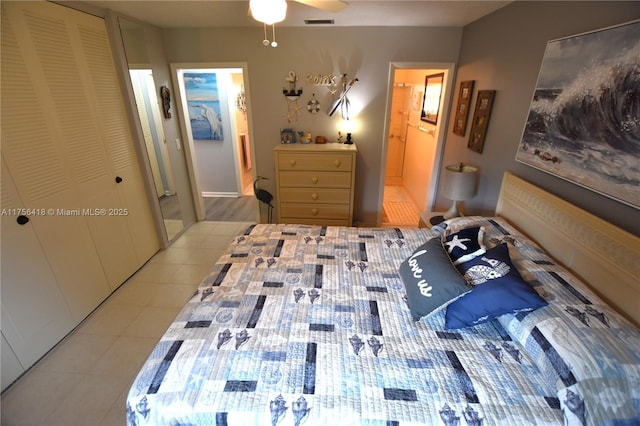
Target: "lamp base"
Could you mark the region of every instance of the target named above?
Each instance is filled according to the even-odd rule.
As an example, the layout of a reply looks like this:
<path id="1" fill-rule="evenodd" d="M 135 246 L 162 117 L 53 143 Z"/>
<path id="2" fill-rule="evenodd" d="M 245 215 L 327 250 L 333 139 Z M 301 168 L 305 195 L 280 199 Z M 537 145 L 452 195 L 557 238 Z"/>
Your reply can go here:
<path id="1" fill-rule="evenodd" d="M 444 219 L 447 220 L 455 217 L 459 217 L 464 216 L 461 203 L 458 201 L 453 201 L 453 203 L 449 210 L 443 214 Z"/>

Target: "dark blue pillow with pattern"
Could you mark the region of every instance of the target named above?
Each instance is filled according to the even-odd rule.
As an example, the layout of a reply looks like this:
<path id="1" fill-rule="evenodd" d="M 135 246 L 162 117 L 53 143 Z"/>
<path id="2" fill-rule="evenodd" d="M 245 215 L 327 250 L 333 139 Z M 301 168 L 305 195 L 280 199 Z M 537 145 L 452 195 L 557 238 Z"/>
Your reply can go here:
<path id="1" fill-rule="evenodd" d="M 448 329 L 456 329 L 483 323 L 504 314 L 531 311 L 547 305 L 546 301 L 523 279 L 511 261 L 507 245 L 503 243 L 489 250 L 484 254 L 457 266 L 468 282 L 474 286 L 472 291 L 450 304 L 447 308 L 445 319 L 445 324 Z"/>
<path id="2" fill-rule="evenodd" d="M 483 228 L 478 226 L 463 229 L 445 236 L 443 241 L 443 245 L 447 251 L 452 261 L 455 265 L 465 262 L 485 253 L 486 249 L 483 242 L 484 236 L 484 232 Z"/>

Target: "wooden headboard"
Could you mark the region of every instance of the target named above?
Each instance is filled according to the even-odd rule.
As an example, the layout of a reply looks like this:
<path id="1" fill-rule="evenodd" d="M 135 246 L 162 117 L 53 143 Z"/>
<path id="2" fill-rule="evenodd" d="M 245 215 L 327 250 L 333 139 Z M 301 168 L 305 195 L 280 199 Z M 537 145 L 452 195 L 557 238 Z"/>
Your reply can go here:
<path id="1" fill-rule="evenodd" d="M 505 219 L 545 249 L 555 260 L 584 281 L 605 300 L 636 325 L 640 325 L 640 238 L 617 227 L 545 191 L 506 171 L 504 175 L 496 211 L 496 215 Z"/>

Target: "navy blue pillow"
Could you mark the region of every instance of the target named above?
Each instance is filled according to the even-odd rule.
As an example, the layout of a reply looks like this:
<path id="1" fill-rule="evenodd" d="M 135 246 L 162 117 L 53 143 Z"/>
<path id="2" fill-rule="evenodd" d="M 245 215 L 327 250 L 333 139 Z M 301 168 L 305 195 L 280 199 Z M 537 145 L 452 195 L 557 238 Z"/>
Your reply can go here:
<path id="1" fill-rule="evenodd" d="M 483 255 L 457 266 L 460 271 L 473 286 L 472 291 L 450 304 L 447 308 L 445 319 L 445 324 L 448 329 L 456 329 L 479 324 L 490 320 L 504 314 L 534 310 L 547 305 L 546 301 L 523 279 L 513 264 L 510 258 L 507 245 L 503 243 L 489 250 Z"/>
<path id="2" fill-rule="evenodd" d="M 434 313 L 445 307 L 449 303 L 462 295 L 471 291 L 471 287 L 454 266 L 442 246 L 440 237 L 435 237 L 416 249 L 411 256 L 400 265 L 399 272 L 405 286 L 407 295 L 407 300 L 413 319 L 417 321 Z"/>
<path id="3" fill-rule="evenodd" d="M 479 226 L 469 227 L 448 235 L 443 239 L 443 244 L 449 255 L 452 261 L 455 265 L 465 262 L 485 253 L 486 249 L 483 242 L 484 236 L 484 232 L 483 228 Z"/>

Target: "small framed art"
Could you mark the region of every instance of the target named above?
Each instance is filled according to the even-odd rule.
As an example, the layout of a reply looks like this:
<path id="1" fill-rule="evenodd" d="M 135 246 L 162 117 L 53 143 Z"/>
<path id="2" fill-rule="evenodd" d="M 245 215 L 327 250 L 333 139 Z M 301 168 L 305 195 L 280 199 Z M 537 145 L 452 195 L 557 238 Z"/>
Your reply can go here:
<path id="1" fill-rule="evenodd" d="M 460 82 L 460 88 L 454 118 L 454 122 L 453 133 L 461 136 L 465 136 L 468 119 L 470 102 L 472 97 L 474 84 L 474 80 L 467 81 Z"/>
<path id="2" fill-rule="evenodd" d="M 281 143 L 286 144 L 291 144 L 296 143 L 296 133 L 293 129 L 289 128 L 283 128 L 285 129 L 281 129 Z"/>
<path id="3" fill-rule="evenodd" d="M 478 92 L 468 143 L 468 148 L 478 153 L 482 153 L 494 99 L 496 91 L 494 90 L 483 90 Z"/>

